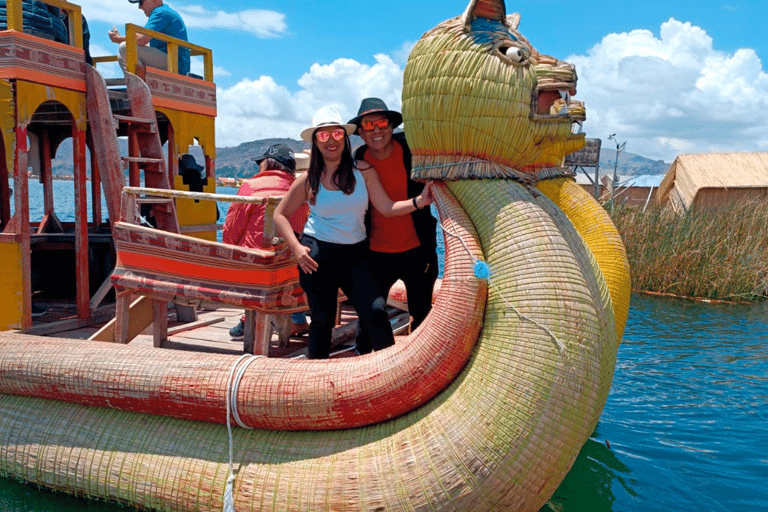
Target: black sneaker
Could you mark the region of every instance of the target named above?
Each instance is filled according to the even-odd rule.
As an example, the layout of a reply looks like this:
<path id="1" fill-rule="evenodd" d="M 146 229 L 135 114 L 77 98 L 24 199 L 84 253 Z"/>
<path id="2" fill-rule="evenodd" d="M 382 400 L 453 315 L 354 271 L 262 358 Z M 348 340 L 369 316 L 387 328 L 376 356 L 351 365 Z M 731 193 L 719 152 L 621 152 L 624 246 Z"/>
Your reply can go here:
<path id="1" fill-rule="evenodd" d="M 39 317 L 44 315 L 47 313 L 47 309 L 36 305 L 32 303 L 31 312 L 31 316 L 34 317 Z"/>
<path id="2" fill-rule="evenodd" d="M 244 321 L 241 319 L 238 324 L 230 329 L 229 334 L 233 340 L 240 340 L 244 339 Z"/>

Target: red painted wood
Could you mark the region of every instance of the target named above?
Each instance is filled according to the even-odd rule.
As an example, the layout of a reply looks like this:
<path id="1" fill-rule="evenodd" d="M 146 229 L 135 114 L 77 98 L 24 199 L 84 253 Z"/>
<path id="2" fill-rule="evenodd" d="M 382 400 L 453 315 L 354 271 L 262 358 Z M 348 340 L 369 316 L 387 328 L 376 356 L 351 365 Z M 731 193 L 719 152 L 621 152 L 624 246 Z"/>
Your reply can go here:
<path id="1" fill-rule="evenodd" d="M 88 231 L 88 216 L 86 188 L 86 179 L 85 158 L 86 154 L 85 133 L 77 128 L 76 122 L 73 121 L 73 157 L 75 197 L 75 235 L 76 299 L 77 317 L 81 319 L 90 318 L 89 267 L 88 256 L 89 252 Z"/>

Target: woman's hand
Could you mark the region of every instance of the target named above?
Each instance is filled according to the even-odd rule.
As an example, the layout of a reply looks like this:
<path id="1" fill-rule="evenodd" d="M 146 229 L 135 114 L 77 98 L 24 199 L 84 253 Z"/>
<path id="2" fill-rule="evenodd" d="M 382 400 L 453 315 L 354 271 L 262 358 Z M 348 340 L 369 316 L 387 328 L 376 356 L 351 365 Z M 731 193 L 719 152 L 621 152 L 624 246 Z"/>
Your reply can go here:
<path id="1" fill-rule="evenodd" d="M 302 244 L 298 244 L 300 245 L 294 249 L 293 253 L 297 260 L 299 268 L 304 272 L 308 274 L 312 273 L 318 269 L 318 265 L 316 261 L 310 256 L 310 248 Z"/>

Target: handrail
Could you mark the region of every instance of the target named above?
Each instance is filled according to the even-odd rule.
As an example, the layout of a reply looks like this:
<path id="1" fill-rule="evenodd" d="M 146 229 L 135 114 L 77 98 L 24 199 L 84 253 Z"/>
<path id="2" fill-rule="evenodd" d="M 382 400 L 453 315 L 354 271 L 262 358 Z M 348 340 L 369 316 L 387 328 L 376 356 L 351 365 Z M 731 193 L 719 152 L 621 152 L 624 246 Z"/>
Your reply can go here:
<path id="1" fill-rule="evenodd" d="M 123 196 L 129 196 L 122 201 L 122 219 L 127 220 L 133 217 L 132 212 L 136 212 L 136 204 L 140 201 L 139 196 L 150 197 L 179 198 L 236 203 L 252 204 L 265 206 L 265 219 L 263 235 L 265 241 L 277 246 L 279 242 L 274 239 L 279 237 L 273 222 L 267 220 L 272 218 L 274 211 L 283 196 L 258 197 L 183 191 L 181 190 L 134 187 L 127 186 L 122 189 Z"/>
<path id="2" fill-rule="evenodd" d="M 282 196 L 263 197 L 241 196 L 226 194 L 217 194 L 198 192 L 191 192 L 179 190 L 138 187 L 123 187 L 123 194 L 138 196 L 142 195 L 147 196 L 178 198 L 182 198 L 213 201 L 232 202 L 262 205 L 276 205 L 282 198 Z"/>
<path id="3" fill-rule="evenodd" d="M 67 12 L 69 40 L 69 44 L 83 50 L 82 17 L 82 13 L 81 6 L 70 3 L 64 0 L 38 0 L 44 3 L 59 8 Z M 23 32 L 23 13 L 22 0 L 6 0 L 6 10 L 7 26 L 9 30 L 15 30 L 19 32 Z"/>
<path id="4" fill-rule="evenodd" d="M 168 45 L 167 58 L 167 71 L 174 73 L 178 73 L 178 48 L 182 47 L 190 50 L 190 56 L 203 56 L 204 60 L 204 81 L 213 82 L 213 75 L 212 52 L 210 49 L 152 30 L 130 23 L 125 24 L 126 31 L 126 66 L 127 70 L 135 74 L 138 57 L 136 37 L 141 34 L 166 42 Z"/>

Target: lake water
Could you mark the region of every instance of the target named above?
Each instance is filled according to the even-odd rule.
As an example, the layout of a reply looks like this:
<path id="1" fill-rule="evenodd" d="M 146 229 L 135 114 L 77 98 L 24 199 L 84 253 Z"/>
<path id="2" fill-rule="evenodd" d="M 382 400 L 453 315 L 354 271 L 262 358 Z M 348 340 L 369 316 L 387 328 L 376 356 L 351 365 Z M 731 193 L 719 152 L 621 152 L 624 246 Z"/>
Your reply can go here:
<path id="1" fill-rule="evenodd" d="M 633 295 L 628 324 L 619 353 L 612 389 L 597 428 L 550 503 L 542 512 L 639 512 L 691 510 L 713 512 L 768 511 L 768 494 L 764 488 L 768 480 L 768 302 L 748 306 L 715 304 Z M 67 496 L 0 478 L 0 512 L 114 512 L 134 509 Z"/>

